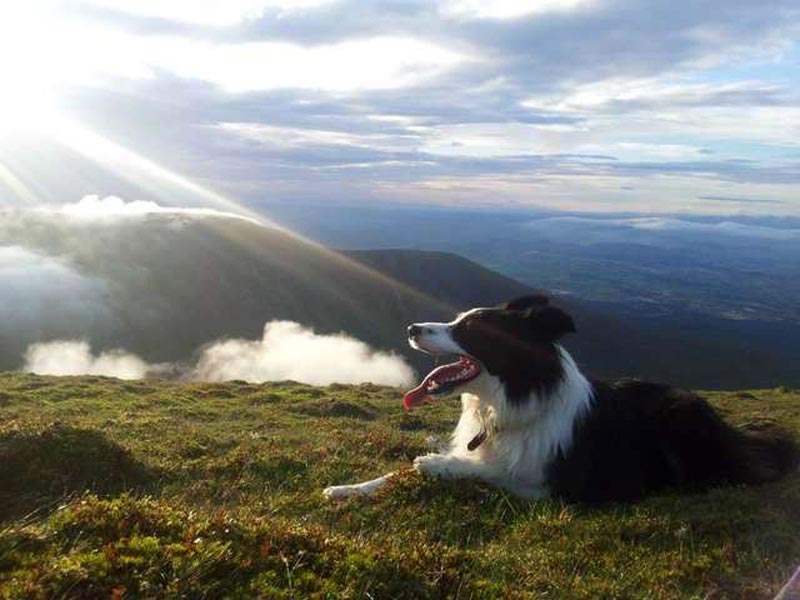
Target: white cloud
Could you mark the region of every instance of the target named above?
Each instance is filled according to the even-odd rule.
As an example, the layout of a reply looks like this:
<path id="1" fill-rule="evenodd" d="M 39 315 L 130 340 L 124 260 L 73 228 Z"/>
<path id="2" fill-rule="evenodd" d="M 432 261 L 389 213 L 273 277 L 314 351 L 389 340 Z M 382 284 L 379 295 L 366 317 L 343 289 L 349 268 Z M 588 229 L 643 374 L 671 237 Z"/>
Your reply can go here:
<path id="1" fill-rule="evenodd" d="M 50 375 L 99 375 L 115 377 L 122 379 L 140 379 L 150 376 L 156 376 L 168 367 L 161 365 L 150 365 L 140 358 L 123 350 L 111 350 L 93 356 L 88 342 L 72 340 L 57 340 L 48 342 L 31 344 L 25 354 L 25 362 L 22 371 Z"/>
<path id="2" fill-rule="evenodd" d="M 243 139 L 257 142 L 266 146 L 277 148 L 288 148 L 314 146 L 340 146 L 360 148 L 368 148 L 388 152 L 409 150 L 416 146 L 418 136 L 410 133 L 403 135 L 352 133 L 340 131 L 287 127 L 255 123 L 222 122 L 212 127 Z"/>
<path id="3" fill-rule="evenodd" d="M 0 69 L 4 74 L 5 91 L 2 102 L 11 93 L 31 101 L 43 95 L 57 96 L 57 89 L 73 85 L 95 86 L 129 80 L 152 80 L 165 73 L 212 83 L 231 93 L 292 88 L 342 92 L 375 89 L 392 89 L 415 84 L 434 76 L 466 60 L 466 56 L 456 50 L 411 36 L 381 35 L 310 46 L 282 41 L 214 41 L 178 34 L 139 34 L 106 26 L 99 20 L 68 17 L 35 2 L 18 10 L 0 10 Z M 126 0 L 122 2 L 100 2 L 142 14 L 218 24 L 235 22 L 248 13 L 248 6 L 256 12 L 268 6 L 289 11 L 291 2 L 258 2 L 254 0 L 240 0 L 229 7 L 228 2 L 174 3 L 149 0 L 143 3 Z"/>
<path id="4" fill-rule="evenodd" d="M 797 215 L 796 198 L 797 184 L 789 183 L 723 181 L 714 176 L 695 173 L 664 174 L 657 170 L 626 174 L 614 171 L 612 161 L 596 161 L 592 164 L 576 164 L 564 174 L 557 168 L 530 169 L 526 172 L 434 177 L 421 178 L 409 183 L 386 183 L 381 189 L 387 197 L 413 202 L 422 197 L 427 201 L 450 205 L 502 205 L 585 212 L 589 210 L 600 213 L 630 212 L 656 214 L 671 213 L 733 215 L 775 214 L 778 206 L 781 214 Z M 714 197 L 741 198 L 742 202 L 717 201 Z M 766 199 L 770 202 L 747 203 L 746 198 Z"/>
<path id="5" fill-rule="evenodd" d="M 614 139 L 620 136 L 620 131 L 594 123 L 587 122 L 582 124 L 479 123 L 415 128 L 423 138 L 419 150 L 434 155 L 459 157 L 494 158 L 511 156 L 561 154 L 607 155 L 623 160 L 684 160 L 701 158 L 705 152 L 702 148 L 685 144 L 649 143 Z"/>
<path id="6" fill-rule="evenodd" d="M 775 228 L 728 221 L 724 221 L 713 223 L 703 223 L 665 217 L 647 217 L 626 220 L 619 223 L 636 229 L 652 231 L 687 231 L 695 233 L 706 233 L 716 236 L 722 235 L 727 236 L 757 238 L 778 241 L 800 240 L 800 230 L 794 229 L 779 229 Z"/>
<path id="7" fill-rule="evenodd" d="M 145 216 L 149 214 L 170 214 L 186 216 L 236 218 L 259 224 L 256 220 L 243 215 L 206 208 L 191 208 L 162 206 L 152 201 L 146 201 L 140 200 L 130 201 L 114 196 L 101 197 L 97 195 L 91 194 L 85 196 L 75 203 L 64 204 L 59 210 L 62 214 L 72 217 L 87 219 L 99 219 L 123 217 Z"/>
<path id="8" fill-rule="evenodd" d="M 414 128 L 424 137 L 419 150 L 433 155 L 446 156 L 462 156 L 480 158 L 488 158 L 532 154 L 542 154 L 566 152 L 573 150 L 586 135 L 579 127 L 563 124 L 541 124 L 493 122 L 488 122 Z"/>
<path id="9" fill-rule="evenodd" d="M 88 4 L 104 8 L 117 10 L 135 15 L 213 26 L 230 26 L 247 19 L 260 17 L 265 11 L 276 11 L 281 14 L 310 9 L 329 3 L 332 0 L 157 0 L 89 0 Z"/>
<path id="10" fill-rule="evenodd" d="M 425 161 L 415 160 L 411 161 L 401 160 L 381 160 L 369 162 L 334 164 L 311 168 L 315 171 L 337 171 L 346 170 L 373 169 L 381 167 L 388 168 L 397 168 L 402 169 L 419 168 L 436 165 L 436 161 Z"/>
<path id="11" fill-rule="evenodd" d="M 512 19 L 532 15 L 557 12 L 568 12 L 578 10 L 583 10 L 597 3 L 597 0 L 494 0 L 490 1 L 482 0 L 449 0 L 443 3 L 442 11 L 445 16 L 481 19 Z"/>
<path id="12" fill-rule="evenodd" d="M 642 139 L 669 138 L 748 141 L 789 146 L 796 146 L 796 129 L 785 124 L 798 122 L 800 110 L 795 103 L 777 102 L 793 92 L 776 85 L 756 80 L 743 80 L 718 82 L 646 78 L 611 78 L 572 87 L 562 92 L 541 95 L 522 101 L 522 106 L 577 120 L 584 131 L 591 131 L 598 140 L 620 139 L 625 142 Z"/>
<path id="13" fill-rule="evenodd" d="M 708 234 L 718 241 L 724 238 L 742 239 L 747 238 L 774 241 L 793 241 L 800 240 L 800 229 L 783 229 L 724 220 L 713 222 L 703 222 L 664 216 L 641 217 L 618 219 L 611 218 L 605 219 L 569 216 L 531 220 L 525 224 L 530 230 L 535 230 L 541 235 L 551 236 L 555 238 L 574 237 L 583 243 L 620 242 L 620 228 L 648 232 L 659 232 L 665 234 L 687 232 L 697 235 Z"/>
<path id="14" fill-rule="evenodd" d="M 611 78 L 575 86 L 562 93 L 534 97 L 522 102 L 525 107 L 566 112 L 597 112 L 618 110 L 623 107 L 700 106 L 726 99 L 741 99 L 762 97 L 780 92 L 780 88 L 757 81 L 744 80 L 727 82 L 698 82 L 651 78 Z"/>
<path id="15" fill-rule="evenodd" d="M 195 377 L 200 380 L 219 381 L 238 379 L 257 382 L 276 380 L 292 380 L 315 385 L 370 382 L 395 386 L 408 385 L 413 382 L 413 370 L 396 354 L 376 351 L 363 342 L 344 334 L 328 335 L 318 334 L 296 322 L 284 321 L 271 321 L 265 325 L 262 339 L 255 341 L 239 339 L 217 341 L 204 348 L 196 368 Z"/>
<path id="16" fill-rule="evenodd" d="M 26 351 L 23 371 L 51 375 L 102 375 L 128 379 L 139 379 L 148 377 L 171 376 L 182 372 L 186 378 L 203 381 L 224 381 L 238 379 L 255 382 L 291 380 L 314 385 L 337 383 L 354 384 L 367 382 L 395 386 L 412 385 L 415 374 L 402 357 L 393 353 L 377 351 L 365 343 L 343 333 L 330 335 L 317 334 L 311 329 L 290 321 L 270 321 L 265 325 L 262 339 L 256 341 L 240 339 L 218 340 L 205 346 L 195 367 L 189 370 L 178 365 L 169 363 L 152 364 L 129 352 L 119 349 L 93 354 L 87 341 L 59 340 L 31 344 Z"/>
<path id="17" fill-rule="evenodd" d="M 0 321 L 0 335 L 12 338 L 54 325 L 72 329 L 89 326 L 109 317 L 105 306 L 106 286 L 101 281 L 83 274 L 67 261 L 60 258 L 44 255 L 19 246 L 0 246 Z"/>
<path id="18" fill-rule="evenodd" d="M 575 146 L 574 152 L 588 154 L 609 155 L 619 160 L 633 162 L 698 160 L 707 156 L 707 152 L 703 148 L 684 144 L 667 144 L 632 142 L 617 142 L 605 144 L 583 144 Z"/>
<path id="19" fill-rule="evenodd" d="M 250 42 L 235 44 L 214 44 L 170 38 L 136 43 L 147 53 L 147 62 L 153 67 L 165 69 L 185 78 L 192 78 L 211 82 L 232 93 L 285 88 L 300 88 L 343 92 L 372 89 L 391 89 L 409 86 L 435 75 L 467 59 L 462 54 L 432 43 L 408 37 L 383 36 L 366 39 L 347 40 L 339 43 L 309 47 L 283 42 Z"/>

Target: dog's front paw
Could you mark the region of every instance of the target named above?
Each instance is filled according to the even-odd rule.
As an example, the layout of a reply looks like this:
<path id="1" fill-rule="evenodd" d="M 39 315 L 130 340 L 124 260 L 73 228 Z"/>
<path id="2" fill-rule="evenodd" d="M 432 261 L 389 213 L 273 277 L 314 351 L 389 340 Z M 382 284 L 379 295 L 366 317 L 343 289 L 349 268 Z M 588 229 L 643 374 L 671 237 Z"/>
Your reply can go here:
<path id="1" fill-rule="evenodd" d="M 446 455 L 440 454 L 430 453 L 415 458 L 413 462 L 413 468 L 422 474 L 433 477 L 447 477 L 451 475 L 449 467 L 450 461 Z"/>

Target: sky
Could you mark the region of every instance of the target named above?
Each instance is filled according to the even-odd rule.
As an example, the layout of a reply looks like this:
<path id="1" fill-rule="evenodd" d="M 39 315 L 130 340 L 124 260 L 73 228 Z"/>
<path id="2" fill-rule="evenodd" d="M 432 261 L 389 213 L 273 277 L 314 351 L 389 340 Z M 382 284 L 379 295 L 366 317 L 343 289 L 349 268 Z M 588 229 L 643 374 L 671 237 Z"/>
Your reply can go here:
<path id="1" fill-rule="evenodd" d="M 254 211 L 279 203 L 403 204 L 575 211 L 800 216 L 800 4 L 793 0 L 666 1 L 662 0 L 445 0 L 427 2 L 395 0 L 18 0 L 0 4 L 0 206 L 75 202 L 86 194 L 119 195 L 138 200 Z"/>

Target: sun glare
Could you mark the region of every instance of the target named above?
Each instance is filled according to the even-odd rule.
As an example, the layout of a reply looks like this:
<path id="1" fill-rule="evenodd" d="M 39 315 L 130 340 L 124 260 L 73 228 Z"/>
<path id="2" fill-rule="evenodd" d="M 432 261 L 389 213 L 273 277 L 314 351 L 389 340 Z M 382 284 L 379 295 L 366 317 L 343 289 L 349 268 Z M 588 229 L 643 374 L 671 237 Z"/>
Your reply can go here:
<path id="1" fill-rule="evenodd" d="M 102 167 L 109 172 L 129 181 L 155 197 L 174 197 L 186 192 L 205 205 L 246 216 L 263 224 L 276 227 L 303 243 L 314 245 L 332 259 L 380 280 L 389 282 L 431 302 L 445 306 L 428 295 L 323 246 L 269 220 L 239 203 L 167 168 L 159 163 L 117 143 L 68 115 L 59 105 L 58 92 L 71 82 L 91 80 L 93 73 L 145 76 L 141 63 L 116 40 L 102 36 L 74 35 L 77 31 L 48 26 L 47 15 L 37 10 L 34 0 L 30 5 L 24 6 L 9 19 L 0 20 L 0 71 L 3 75 L 3 89 L 0 95 L 0 149 L 16 140 L 35 139 L 49 139 Z M 26 185 L 26 178 L 36 181 L 36 173 L 16 173 L 0 161 L 0 187 L 11 191 L 18 200 L 27 205 L 36 204 L 36 198 Z M 54 56 L 53 49 L 63 45 L 63 54 Z M 41 44 L 48 34 L 48 45 Z"/>
<path id="2" fill-rule="evenodd" d="M 42 19 L 41 7 L 35 2 L 19 2 L 13 10 L 5 11 L 0 22 L 0 73 L 2 77 L 2 92 L 0 96 L 0 145 L 8 136 L 29 131 L 37 131 L 53 109 L 55 97 L 55 85 L 58 77 L 53 67 L 53 60 L 47 56 L 52 53 L 52 47 L 58 46 L 58 37 L 52 40 L 54 45 L 49 49 L 42 46 L 42 25 L 47 22 Z"/>
<path id="3" fill-rule="evenodd" d="M 38 91 L 18 87 L 13 90 L 9 89 L 7 94 L 5 88 L 0 96 L 0 145 L 3 140 L 28 133 L 37 133 L 42 131 L 53 117 L 53 106 L 43 101 Z"/>

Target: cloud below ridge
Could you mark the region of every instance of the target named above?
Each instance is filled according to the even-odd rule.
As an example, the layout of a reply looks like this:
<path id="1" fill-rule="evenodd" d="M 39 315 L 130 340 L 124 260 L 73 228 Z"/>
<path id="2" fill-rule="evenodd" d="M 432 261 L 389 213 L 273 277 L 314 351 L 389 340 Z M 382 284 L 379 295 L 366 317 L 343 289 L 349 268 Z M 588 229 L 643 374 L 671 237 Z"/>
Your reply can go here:
<path id="1" fill-rule="evenodd" d="M 345 334 L 322 335 L 296 322 L 275 320 L 265 324 L 262 340 L 231 339 L 214 342 L 203 349 L 193 376 L 201 380 L 218 381 L 241 379 L 252 381 L 293 380 L 316 385 L 334 383 L 357 383 L 370 382 L 398 386 L 410 384 L 413 379 L 413 371 L 399 355 L 374 350 L 363 342 Z"/>
<path id="2" fill-rule="evenodd" d="M 319 334 L 297 322 L 276 320 L 266 323 L 261 340 L 227 339 L 214 341 L 203 347 L 196 365 L 190 368 L 173 364 L 150 364 L 135 354 L 119 349 L 93 354 L 87 341 L 61 340 L 31 344 L 26 352 L 23 371 L 51 375 L 100 375 L 129 379 L 152 377 L 167 377 L 178 374 L 187 379 L 203 381 L 224 381 L 236 379 L 257 382 L 291 380 L 314 385 L 337 383 L 354 384 L 367 382 L 395 386 L 406 386 L 413 382 L 414 373 L 403 358 L 393 353 L 373 350 L 369 345 L 346 334 Z"/>
<path id="3" fill-rule="evenodd" d="M 25 354 L 25 362 L 22 371 L 42 374 L 63 376 L 86 375 L 100 375 L 128 379 L 140 379 L 164 372 L 169 367 L 162 365 L 152 365 L 135 355 L 119 349 L 112 350 L 93 355 L 88 342 L 77 340 L 56 340 L 48 342 L 30 344 Z"/>
<path id="4" fill-rule="evenodd" d="M 97 219 L 142 216 L 153 214 L 168 214 L 192 216 L 201 216 L 236 218 L 249 221 L 256 224 L 261 224 L 254 219 L 240 214 L 209 208 L 192 208 L 164 206 L 152 201 L 138 200 L 127 201 L 116 196 L 109 196 L 101 197 L 93 193 L 82 197 L 78 202 L 65 204 L 60 207 L 59 212 L 67 216 L 86 219 Z"/>

